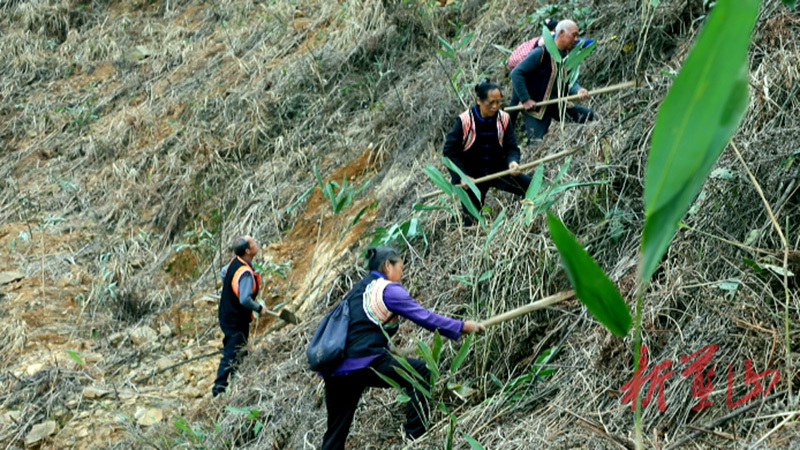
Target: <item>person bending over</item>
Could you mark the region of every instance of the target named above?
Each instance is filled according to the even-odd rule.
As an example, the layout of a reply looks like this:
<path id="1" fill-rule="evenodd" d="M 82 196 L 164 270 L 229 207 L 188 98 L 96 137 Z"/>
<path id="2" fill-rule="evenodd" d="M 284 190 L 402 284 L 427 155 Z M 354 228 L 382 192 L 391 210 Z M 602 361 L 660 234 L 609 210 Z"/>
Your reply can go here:
<path id="1" fill-rule="evenodd" d="M 532 178 L 518 171 L 520 159 L 520 152 L 511 122 L 509 114 L 501 110 L 502 94 L 499 87 L 488 79 L 484 79 L 475 86 L 476 104 L 460 115 L 447 135 L 443 152 L 450 160 L 470 178 L 478 178 L 494 173 L 511 169 L 512 174 L 478 184 L 481 197 L 477 198 L 465 181 L 455 172 L 450 169 L 451 183 L 465 187 L 472 202 L 480 212 L 488 189 L 494 187 L 524 197 Z M 462 204 L 462 215 L 465 225 L 470 226 L 473 221 L 466 207 Z"/>
<path id="2" fill-rule="evenodd" d="M 400 283 L 403 273 L 403 262 L 396 250 L 389 247 L 368 248 L 366 255 L 370 272 L 359 281 L 345 296 L 343 301 L 349 302 L 350 316 L 344 361 L 330 373 L 323 373 L 325 388 L 325 402 L 327 410 L 327 427 L 322 446 L 323 450 L 344 449 L 357 406 L 362 394 L 367 387 L 385 388 L 390 387 L 376 372 L 392 379 L 405 389 L 411 400 L 407 405 L 405 432 L 412 438 L 417 439 L 426 431 L 427 399 L 394 369 L 400 365 L 390 353 L 387 335 L 391 337 L 397 332 L 401 316 L 430 331 L 439 330 L 442 336 L 456 340 L 464 333 L 482 332 L 486 329 L 480 324 L 473 321 L 462 321 L 434 313 L 421 306 Z M 427 381 L 430 374 L 425 361 L 408 357 L 408 363 Z"/>

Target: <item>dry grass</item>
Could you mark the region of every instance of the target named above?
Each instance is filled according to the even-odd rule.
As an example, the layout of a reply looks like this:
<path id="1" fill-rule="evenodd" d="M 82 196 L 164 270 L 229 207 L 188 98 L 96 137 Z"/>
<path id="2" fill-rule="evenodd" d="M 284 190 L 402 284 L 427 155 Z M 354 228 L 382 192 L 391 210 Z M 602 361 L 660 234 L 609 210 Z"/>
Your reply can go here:
<path id="1" fill-rule="evenodd" d="M 6 58 L 0 69 L 0 220 L 17 227 L 0 241 L 6 246 L 23 231 L 29 235 L 3 262 L 48 285 L 67 278 L 82 287 L 68 290 L 76 320 L 58 331 L 72 339 L 80 337 L 107 357 L 90 368 L 48 368 L 23 378 L 17 368 L 3 366 L 2 385 L 18 386 L 0 397 L 1 408 L 25 412 L 25 423 L 0 429 L 0 441 L 13 445 L 37 422 L 49 416 L 74 425 L 96 404 L 66 400 L 103 374 L 109 385 L 158 397 L 189 387 L 206 390 L 190 377 L 212 374 L 214 358 L 145 381 L 158 357 L 183 358 L 211 350 L 217 341 L 214 306 L 202 298 L 213 291 L 228 239 L 248 231 L 264 244 L 265 260 L 292 264 L 288 278 L 270 277 L 267 302 L 287 301 L 306 319 L 302 325 L 269 334 L 262 324 L 240 377 L 227 397 L 175 400 L 169 422 L 146 429 L 124 419 L 99 443 L 120 448 L 148 444 L 162 449 L 190 441 L 171 422 L 178 415 L 205 429 L 199 442 L 208 447 L 303 448 L 318 446 L 325 428 L 321 381 L 305 369 L 305 346 L 319 318 L 363 272 L 356 260 L 372 229 L 419 217 L 430 242 L 413 241 L 406 254 L 405 286 L 429 309 L 459 317 L 485 318 L 569 287 L 541 217 L 528 227 L 519 220 L 520 202 L 505 193 L 489 193 L 490 218 L 507 209 L 505 228 L 486 246 L 486 231 L 461 228 L 449 213 L 412 210 L 416 197 L 432 188 L 421 169 L 439 157 L 444 134 L 463 107 L 447 81 L 460 68 L 459 85 L 471 86 L 485 71 L 511 91 L 496 43 L 512 48 L 539 28 L 520 19 L 540 7 L 535 1 L 458 2 L 441 9 L 434 2 L 361 0 L 346 2 L 232 0 L 214 3 L 130 0 L 122 2 L 0 2 L 0 44 Z M 783 326 L 783 285 L 771 272 L 756 272 L 744 259 L 780 266 L 780 244 L 756 193 L 734 155 L 723 152 L 720 176 L 710 179 L 666 257 L 645 299 L 644 336 L 653 363 L 673 359 L 675 374 L 665 385 L 668 409 L 661 413 L 652 403 L 643 414 L 648 446 L 663 447 L 729 413 L 725 400 L 728 362 L 734 365 L 734 398 L 748 391 L 742 380 L 744 359 L 752 359 L 757 370 L 781 369 L 781 390 L 787 387 Z M 480 338 L 457 378 L 478 392 L 465 402 L 440 389 L 437 396 L 459 416 L 459 428 L 489 448 L 615 448 L 628 446 L 633 420 L 629 405 L 620 404 L 620 387 L 631 378 L 631 341 L 612 337 L 576 302 L 568 302 L 501 325 Z M 643 76 L 646 87 L 590 101 L 604 120 L 585 126 L 557 126 L 541 147 L 523 150 L 526 159 L 581 145 L 563 181 L 609 180 L 607 184 L 565 192 L 553 208 L 631 299 L 636 252 L 642 224 L 643 175 L 648 142 L 658 105 L 671 83 L 664 69 L 679 67 L 699 29 L 700 2 L 664 2 L 651 16 L 642 17 L 641 1 L 584 2 L 598 19 L 586 33 L 602 40 L 596 54 L 583 66 L 582 85 L 593 87 Z M 793 252 L 791 271 L 800 274 L 797 191 L 800 175 L 794 143 L 798 126 L 798 17 L 774 0 L 764 4 L 751 52 L 751 108 L 735 138 L 786 232 Z M 797 409 L 782 398 L 740 416 L 693 440 L 695 446 L 786 446 L 797 437 L 796 424 L 774 414 Z M 350 437 L 353 448 L 401 448 L 401 415 L 393 392 L 372 390 L 365 395 Z M 680 376 L 680 357 L 711 344 L 719 344 L 713 406 L 695 414 L 690 378 Z M 335 216 L 317 190 L 288 214 L 286 210 L 316 183 L 310 169 L 316 164 L 326 179 L 373 183 L 349 210 Z M 109 335 L 144 323 L 156 328 L 169 323 L 173 336 L 148 348 L 131 346 L 128 337 L 112 344 Z M 0 351 L 21 352 L 35 330 L 19 315 L 1 325 Z M 521 383 L 542 350 L 561 346 L 554 375 Z M 453 41 L 460 28 L 476 33 L 455 62 L 437 55 L 438 35 Z M 440 448 L 446 434 L 446 417 L 437 412 L 433 432 L 410 448 Z M 792 348 L 799 346 L 797 282 L 790 278 Z M 406 324 L 396 345 L 407 350 L 428 333 Z M 256 408 L 265 426 L 256 436 L 254 424 L 225 406 Z M 450 276 L 478 277 L 492 268 L 493 277 L 472 287 Z M 358 209 L 375 201 L 379 206 L 348 229 Z M 739 284 L 733 296 L 718 283 L 733 280 Z M 131 412 L 115 398 L 114 414 Z M 553 163 L 544 174 L 552 180 L 560 166 Z M 0 302 L 29 297 L 9 292 Z"/>

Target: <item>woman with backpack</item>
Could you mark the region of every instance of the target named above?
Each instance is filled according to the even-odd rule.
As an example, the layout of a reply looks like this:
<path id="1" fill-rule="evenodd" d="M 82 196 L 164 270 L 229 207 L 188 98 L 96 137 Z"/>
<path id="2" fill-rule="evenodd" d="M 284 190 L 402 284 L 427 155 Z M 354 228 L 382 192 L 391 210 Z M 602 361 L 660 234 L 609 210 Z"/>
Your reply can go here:
<path id="1" fill-rule="evenodd" d="M 482 195 L 478 198 L 456 172 L 450 170 L 452 184 L 459 184 L 466 189 L 471 200 L 479 212 L 482 207 L 486 193 L 491 186 L 520 196 L 524 196 L 532 178 L 518 171 L 520 153 L 509 114 L 501 110 L 502 94 L 498 85 L 485 78 L 475 86 L 476 104 L 466 111 L 460 114 L 451 130 L 447 134 L 443 152 L 461 171 L 471 178 L 476 178 L 511 169 L 512 174 L 476 185 Z M 466 207 L 462 205 L 464 225 L 470 226 L 473 222 Z"/>
<path id="2" fill-rule="evenodd" d="M 455 340 L 463 333 L 467 334 L 485 331 L 484 327 L 475 321 L 463 321 L 436 314 L 426 309 L 414 300 L 400 283 L 403 273 L 403 262 L 397 250 L 387 247 L 368 248 L 366 255 L 370 272 L 350 290 L 343 300 L 349 304 L 350 317 L 344 359 L 331 373 L 322 374 L 325 382 L 325 399 L 328 417 L 322 450 L 343 449 L 361 395 L 367 387 L 391 387 L 376 372 L 392 379 L 405 389 L 411 400 L 407 406 L 405 430 L 410 437 L 416 439 L 427 430 L 423 417 L 427 415 L 427 399 L 394 369 L 400 365 L 390 353 L 387 336 L 391 337 L 397 332 L 400 315 L 431 331 L 438 330 L 442 336 Z M 428 380 L 430 374 L 423 359 L 406 359 L 424 380 Z"/>

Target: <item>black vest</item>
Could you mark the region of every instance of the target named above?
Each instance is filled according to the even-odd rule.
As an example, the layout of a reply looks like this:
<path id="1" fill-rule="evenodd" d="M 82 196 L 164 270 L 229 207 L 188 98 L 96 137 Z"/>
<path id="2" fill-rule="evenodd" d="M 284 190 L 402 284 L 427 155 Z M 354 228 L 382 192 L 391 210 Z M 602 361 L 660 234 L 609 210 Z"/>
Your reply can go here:
<path id="1" fill-rule="evenodd" d="M 349 302 L 350 312 L 350 317 L 345 355 L 348 359 L 388 353 L 388 340 L 378 325 L 372 322 L 367 316 L 363 306 L 363 295 L 369 283 L 377 279 L 376 275 L 369 273 L 352 288 L 345 296 L 344 300 Z M 398 327 L 393 327 L 385 330 L 390 337 L 397 333 Z"/>
<path id="2" fill-rule="evenodd" d="M 220 323 L 230 326 L 234 326 L 238 328 L 247 327 L 252 319 L 252 311 L 241 305 L 238 297 L 234 291 L 233 284 L 235 275 L 238 270 L 243 267 L 252 271 L 252 267 L 239 257 L 234 257 L 230 263 L 224 278 L 222 292 L 219 305 L 219 311 L 218 316 Z M 255 290 L 253 294 L 253 299 L 257 296 L 260 286 L 257 277 L 253 275 Z M 238 279 L 235 281 L 238 284 Z M 238 285 L 236 287 L 238 291 Z"/>
<path id="3" fill-rule="evenodd" d="M 544 47 L 541 47 L 543 54 L 541 62 L 534 72 L 526 77 L 526 87 L 530 98 L 536 102 L 544 101 L 559 97 L 563 94 L 558 92 L 558 79 L 556 71 L 554 67 L 554 60 Z M 543 108 L 550 108 L 552 113 L 558 113 L 558 105 L 550 105 L 546 107 L 540 107 L 533 109 L 530 113 L 537 117 L 543 112 Z M 547 90 L 550 89 L 549 96 Z M 565 79 L 561 81 L 564 84 Z"/>

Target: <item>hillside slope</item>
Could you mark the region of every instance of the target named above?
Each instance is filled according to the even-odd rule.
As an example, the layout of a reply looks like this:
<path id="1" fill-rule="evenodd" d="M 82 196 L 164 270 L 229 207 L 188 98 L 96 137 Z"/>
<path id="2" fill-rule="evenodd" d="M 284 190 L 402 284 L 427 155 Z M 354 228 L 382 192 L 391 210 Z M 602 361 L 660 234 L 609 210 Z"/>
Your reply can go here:
<path id="1" fill-rule="evenodd" d="M 643 218 L 643 170 L 656 111 L 708 13 L 703 1 L 662 1 L 655 9 L 635 0 L 561 2 L 559 6 L 518 0 L 437 2 L 412 0 L 230 0 L 206 3 L 193 0 L 0 1 L 0 217 L 0 352 L 0 443 L 7 447 L 78 448 L 310 448 L 319 446 L 326 422 L 321 380 L 306 369 L 304 349 L 319 319 L 364 272 L 359 256 L 373 239 L 403 248 L 406 262 L 405 286 L 425 307 L 460 318 L 486 318 L 570 287 L 541 215 L 524 225 L 525 206 L 507 193 L 490 193 L 487 216 L 501 231 L 461 227 L 447 198 L 430 200 L 438 209 L 413 208 L 433 187 L 422 168 L 439 162 L 444 135 L 472 98 L 472 85 L 487 74 L 511 97 L 504 51 L 541 32 L 538 23 L 547 16 L 575 17 L 600 44 L 581 69 L 583 86 L 594 87 L 640 78 L 644 86 L 589 100 L 602 119 L 585 126 L 554 124 L 544 143 L 522 150 L 526 161 L 569 148 L 579 148 L 561 181 L 606 181 L 564 192 L 552 208 L 616 281 L 629 306 Z M 666 447 L 700 428 L 694 446 L 797 446 L 796 400 L 798 355 L 787 360 L 783 315 L 782 248 L 758 194 L 735 156 L 726 150 L 684 223 L 645 297 L 644 336 L 653 363 L 673 359 L 676 375 L 665 384 L 666 412 L 651 404 L 644 412 L 647 446 Z M 435 398 L 456 415 L 456 428 L 492 449 L 630 447 L 634 415 L 621 400 L 621 386 L 632 377 L 632 340 L 613 337 L 575 300 L 503 324 L 478 339 L 460 371 L 443 377 Z M 776 0 L 765 0 L 753 38 L 750 64 L 751 106 L 735 140 L 790 242 L 792 273 L 800 272 L 797 151 L 800 17 Z M 257 261 L 265 270 L 265 301 L 272 306 L 286 305 L 304 320 L 296 327 L 262 317 L 254 327 L 250 355 L 227 396 L 210 398 L 221 338 L 216 319 L 219 268 L 228 261 L 227 243 L 246 232 L 264 245 Z M 394 392 L 373 390 L 365 394 L 350 437 L 352 448 L 400 448 L 402 414 Z M 778 368 L 783 376 L 773 393 L 794 385 L 794 401 L 783 394 L 725 422 L 728 362 L 737 378 L 732 395 L 738 400 L 751 389 L 742 379 L 747 358 L 758 372 Z M 713 405 L 695 413 L 691 377 L 678 377 L 680 358 L 713 343 L 719 345 Z M 316 169 L 323 180 L 363 188 L 339 212 L 317 187 Z M 431 433 L 410 448 L 441 448 L 452 422 L 438 409 Z M 405 323 L 395 345 L 411 353 L 418 338 L 431 343 L 432 335 Z M 799 346 L 800 299 L 792 276 L 790 338 L 794 353 Z M 558 346 L 551 375 L 536 377 L 538 356 Z M 445 373 L 459 346 L 445 343 L 441 367 Z M 544 179 L 553 181 L 565 161 L 548 164 Z M 468 447 L 463 434 L 455 432 L 455 447 Z M 448 381 L 470 388 L 455 395 Z"/>

